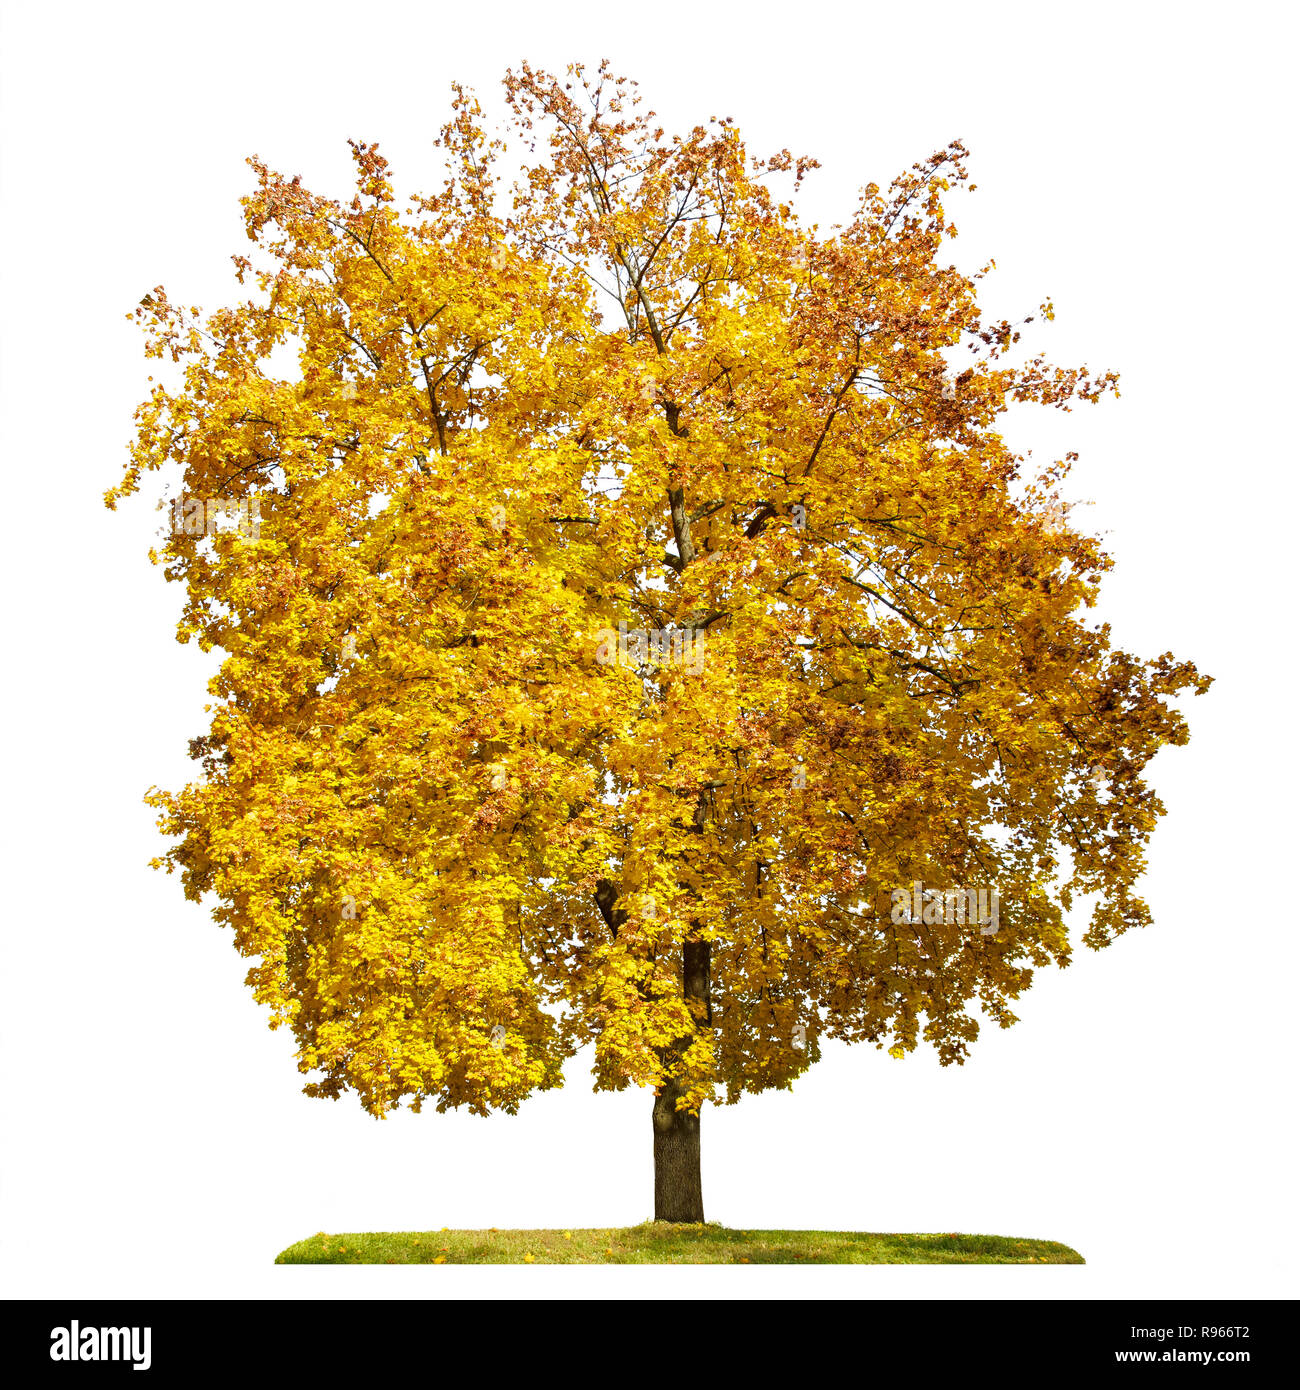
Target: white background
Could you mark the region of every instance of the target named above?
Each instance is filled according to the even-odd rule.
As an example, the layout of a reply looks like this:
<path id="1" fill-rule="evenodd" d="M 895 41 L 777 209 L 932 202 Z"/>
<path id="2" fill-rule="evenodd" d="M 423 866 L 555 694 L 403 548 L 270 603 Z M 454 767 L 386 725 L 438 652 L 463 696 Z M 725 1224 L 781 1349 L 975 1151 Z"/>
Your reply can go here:
<path id="1" fill-rule="evenodd" d="M 1290 880 L 1294 775 L 1295 137 L 1283 9 L 1260 5 L 750 4 L 169 3 L 5 6 L 2 223 L 6 820 L 1 1015 L 4 1125 L 0 1292 L 13 1296 L 635 1293 L 989 1296 L 1295 1296 L 1295 917 Z M 530 1101 L 518 1117 L 401 1116 L 385 1121 L 301 1095 L 288 1034 L 270 1032 L 241 981 L 247 964 L 176 881 L 145 868 L 159 845 L 142 792 L 187 778 L 186 740 L 201 731 L 207 659 L 172 640 L 177 597 L 145 559 L 159 516 L 142 497 L 111 515 L 99 498 L 117 478 L 148 369 L 126 313 L 152 285 L 209 309 L 234 293 L 228 256 L 246 249 L 237 206 L 254 152 L 323 193 L 349 192 L 348 137 L 379 141 L 404 189 L 435 184 L 432 138 L 458 78 L 499 111 L 499 76 L 522 57 L 552 68 L 609 55 L 671 127 L 731 115 L 756 153 L 786 147 L 821 159 L 806 206 L 824 225 L 848 216 L 857 190 L 962 137 L 979 191 L 953 199 L 959 265 L 997 256 L 989 308 L 1022 315 L 1051 293 L 1059 314 L 1041 338 L 1054 360 L 1120 370 L 1123 399 L 1065 415 L 1043 410 L 1016 417 L 1010 437 L 1046 457 L 1080 449 L 1072 490 L 1118 557 L 1105 607 L 1121 644 L 1145 656 L 1171 649 L 1218 678 L 1210 695 L 1189 703 L 1193 742 L 1159 755 L 1153 779 L 1169 810 L 1155 837 L 1145 888 L 1157 925 L 1039 978 L 1011 1031 L 984 1035 L 964 1069 L 838 1047 L 794 1089 L 704 1115 L 707 1215 L 735 1227 L 998 1232 L 1064 1240 L 1087 1257 L 1086 1268 L 630 1269 L 276 1269 L 278 1250 L 316 1231 L 624 1225 L 651 1214 L 649 1095 L 593 1096 L 580 1057 L 565 1090 Z"/>

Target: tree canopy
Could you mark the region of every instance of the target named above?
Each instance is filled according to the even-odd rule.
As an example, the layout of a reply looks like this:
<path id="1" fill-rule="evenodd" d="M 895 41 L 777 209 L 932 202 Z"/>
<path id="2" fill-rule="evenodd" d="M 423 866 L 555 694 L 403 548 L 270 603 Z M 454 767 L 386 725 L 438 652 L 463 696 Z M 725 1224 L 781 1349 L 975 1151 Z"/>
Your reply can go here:
<path id="1" fill-rule="evenodd" d="M 185 594 L 178 636 L 224 652 L 191 785 L 149 795 L 173 844 L 159 860 L 230 929 L 273 1025 L 292 1028 L 309 1095 L 355 1093 L 375 1115 L 407 1102 L 510 1111 L 592 1044 L 596 1088 L 654 1087 L 680 1110 L 792 1083 L 830 1039 L 871 1042 L 901 1056 L 927 1040 L 945 1063 L 964 1060 L 984 1018 L 1005 1028 L 1036 969 L 1071 958 L 1065 914 L 1079 895 L 1095 898 L 1084 942 L 1098 948 L 1150 919 L 1137 887 L 1161 805 L 1143 775 L 1157 749 L 1188 737 L 1174 697 L 1210 683 L 1185 661 L 1128 656 L 1089 614 L 1111 559 L 1070 517 L 1063 491 L 1073 455 L 1036 470 L 1003 441 L 999 418 L 1017 402 L 1063 408 L 1116 390 L 1115 374 L 1059 368 L 1019 347 L 1025 325 L 1052 319 L 1050 302 L 1016 324 L 981 317 L 979 279 L 945 263 L 948 195 L 967 181 L 966 150 L 954 142 L 882 188 L 868 184 L 848 221 L 824 234 L 795 210 L 811 159 L 750 157 L 730 119 L 671 135 L 608 68 L 556 77 L 526 66 L 506 77 L 508 145 L 460 88 L 439 141 L 448 174 L 436 193 L 399 199 L 377 146 L 355 143 L 356 193 L 336 202 L 252 159 L 257 187 L 243 202 L 251 253 L 233 258 L 244 297 L 203 316 L 154 289 L 135 311 L 166 374 L 140 408 L 130 464 L 109 506 L 164 469 L 184 499 L 203 499 L 203 527 L 170 525 L 154 557 Z M 996 889 L 996 932 L 933 907 L 891 912 L 897 889 Z M 211 524 L 228 502 L 252 525 Z"/>

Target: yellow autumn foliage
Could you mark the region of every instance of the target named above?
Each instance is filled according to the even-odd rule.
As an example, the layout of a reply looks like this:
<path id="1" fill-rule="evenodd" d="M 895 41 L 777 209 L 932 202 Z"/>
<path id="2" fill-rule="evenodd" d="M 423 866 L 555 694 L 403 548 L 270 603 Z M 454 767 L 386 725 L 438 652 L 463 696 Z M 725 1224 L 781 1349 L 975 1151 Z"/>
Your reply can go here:
<path id="1" fill-rule="evenodd" d="M 1097 947 L 1149 918 L 1135 887 L 1160 806 L 1142 776 L 1154 752 L 1187 736 L 1171 698 L 1209 683 L 1185 662 L 1126 656 L 1087 614 L 1110 559 L 1060 503 L 1070 458 L 1033 474 L 997 431 L 1011 403 L 1095 401 L 1116 379 L 1012 358 L 1021 328 L 981 318 L 975 278 L 945 263 L 946 195 L 967 177 L 959 144 L 922 161 L 884 190 L 872 185 L 834 235 L 801 224 L 794 204 L 811 161 L 751 158 L 730 121 L 669 137 L 607 70 L 557 79 L 527 67 L 506 79 L 512 126 L 528 167 L 511 193 L 474 97 L 459 91 L 441 141 L 448 182 L 403 208 L 376 147 L 355 144 L 356 195 L 335 202 L 252 160 L 257 189 L 243 203 L 251 254 L 234 258 L 244 297 L 203 317 L 156 290 L 135 311 L 170 376 L 141 405 L 130 463 L 110 506 L 160 469 L 180 497 L 257 502 L 256 526 L 169 531 L 156 559 L 185 595 L 178 636 L 224 653 L 193 784 L 150 795 L 172 844 L 161 861 L 232 930 L 256 996 L 294 1035 L 310 1095 L 356 1094 L 375 1115 L 406 1102 L 510 1111 L 592 1043 L 597 1087 L 670 1086 L 680 1108 L 791 1083 L 830 1037 L 908 1052 L 924 1037 L 946 1062 L 963 1060 L 984 1016 L 1003 1027 L 1036 968 L 1070 959 L 1062 912 L 1077 894 L 1097 895 L 1086 942 Z M 891 915 L 891 893 L 914 883 L 997 887 L 1000 929 Z"/>

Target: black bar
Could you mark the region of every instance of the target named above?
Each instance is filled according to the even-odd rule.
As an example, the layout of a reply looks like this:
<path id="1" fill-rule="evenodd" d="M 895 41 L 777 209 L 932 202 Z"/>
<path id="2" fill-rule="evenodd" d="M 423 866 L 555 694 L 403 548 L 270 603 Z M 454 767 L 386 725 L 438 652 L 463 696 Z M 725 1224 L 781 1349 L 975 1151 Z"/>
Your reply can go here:
<path id="1" fill-rule="evenodd" d="M 666 1299 L 645 1298 L 643 1282 L 620 1289 L 612 1270 L 607 1304 L 645 1304 L 644 1313 L 613 1306 L 582 1314 L 550 1303 L 592 1303 L 547 1289 L 521 1298 L 483 1299 L 450 1285 L 446 1300 L 12 1301 L 4 1305 L 4 1367 L 15 1386 L 35 1377 L 159 1376 L 166 1382 L 195 1374 L 285 1372 L 338 1378 L 355 1372 L 386 1377 L 415 1359 L 435 1380 L 456 1373 L 489 1384 L 517 1371 L 551 1379 L 583 1366 L 580 1384 L 615 1383 L 640 1364 L 657 1327 L 672 1336 L 671 1304 L 685 1301 L 665 1282 Z M 691 1326 L 717 1329 L 718 1347 L 706 1359 L 715 1371 L 787 1367 L 796 1381 L 814 1382 L 827 1373 L 875 1378 L 892 1368 L 915 1377 L 949 1369 L 982 1377 L 1009 1370 L 1049 1377 L 1107 1368 L 1119 1379 L 1179 1368 L 1230 1377 L 1296 1364 L 1295 1300 L 901 1300 L 837 1297 L 819 1283 L 806 1295 L 769 1297 L 755 1284 L 752 1298 L 738 1297 L 732 1271 L 722 1298 L 694 1297 L 703 1306 Z M 455 1303 L 507 1303 L 467 1317 Z M 789 1306 L 775 1319 L 760 1305 L 775 1301 Z M 74 1322 L 79 1335 L 78 1358 L 69 1359 Z M 144 1360 L 146 1327 L 149 1368 L 136 1371 L 132 1357 Z M 103 1348 L 106 1359 L 91 1360 L 81 1353 Z M 711 1319 L 708 1304 L 726 1304 Z"/>

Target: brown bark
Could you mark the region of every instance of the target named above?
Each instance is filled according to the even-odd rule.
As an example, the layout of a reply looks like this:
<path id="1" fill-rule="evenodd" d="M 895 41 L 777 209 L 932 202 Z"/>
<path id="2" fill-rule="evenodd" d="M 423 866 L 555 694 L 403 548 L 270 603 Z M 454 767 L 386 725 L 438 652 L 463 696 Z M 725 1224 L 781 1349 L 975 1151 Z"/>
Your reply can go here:
<path id="1" fill-rule="evenodd" d="M 675 1078 L 668 1076 L 656 1092 L 652 1118 L 654 1162 L 655 1216 L 656 1221 L 702 1223 L 704 1219 L 700 1158 L 700 1114 L 677 1109 L 683 1089 Z M 688 941 L 683 948 L 683 992 L 686 999 L 697 1005 L 700 1023 L 711 1022 L 710 983 L 710 948 L 708 942 Z M 663 1060 L 670 1069 L 680 1060 L 681 1051 L 690 1039 L 681 1039 Z"/>
<path id="2" fill-rule="evenodd" d="M 655 1221 L 700 1223 L 704 1221 L 700 1162 L 700 1116 L 675 1109 L 676 1101 L 681 1094 L 680 1087 L 670 1079 L 657 1090 L 653 1111 L 655 1188 Z"/>

